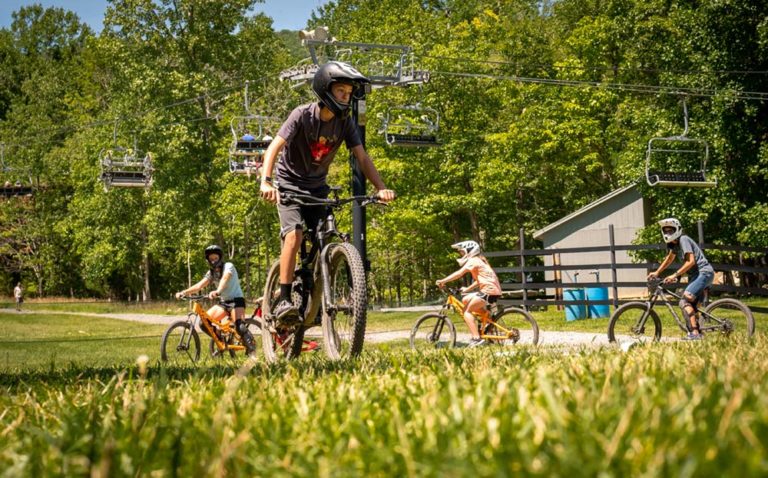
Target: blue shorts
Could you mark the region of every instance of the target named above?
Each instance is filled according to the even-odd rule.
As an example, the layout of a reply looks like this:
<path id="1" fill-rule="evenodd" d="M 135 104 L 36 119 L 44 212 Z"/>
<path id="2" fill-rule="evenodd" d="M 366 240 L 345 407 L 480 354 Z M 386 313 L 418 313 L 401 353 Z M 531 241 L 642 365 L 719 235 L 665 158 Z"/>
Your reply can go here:
<path id="1" fill-rule="evenodd" d="M 685 291 L 694 296 L 700 302 L 703 298 L 703 291 L 712 284 L 714 277 L 714 272 L 707 271 L 696 273 L 688 276 L 689 281 Z"/>

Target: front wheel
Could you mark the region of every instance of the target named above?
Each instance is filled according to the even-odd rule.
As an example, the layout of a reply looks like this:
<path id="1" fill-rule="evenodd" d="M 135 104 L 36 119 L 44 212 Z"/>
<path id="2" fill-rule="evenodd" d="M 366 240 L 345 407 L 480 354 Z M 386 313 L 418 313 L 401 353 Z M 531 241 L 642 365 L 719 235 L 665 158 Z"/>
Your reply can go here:
<path id="1" fill-rule="evenodd" d="M 656 312 L 650 308 L 648 303 L 644 302 L 629 302 L 616 309 L 610 319 L 608 327 L 608 336 L 609 342 L 615 342 L 620 344 L 625 342 L 652 341 L 656 341 L 660 340 L 662 331 L 662 324 Z"/>
<path id="2" fill-rule="evenodd" d="M 346 243 L 332 244 L 329 254 L 329 284 L 323 284 L 330 289 L 331 303 L 323 303 L 322 327 L 325 351 L 330 359 L 335 360 L 359 355 L 363 347 L 366 323 L 367 294 L 365 272 L 362 260 L 357 250 L 352 244 Z"/>
<path id="3" fill-rule="evenodd" d="M 700 325 L 702 332 L 713 331 L 719 331 L 728 336 L 735 334 L 741 336 L 750 337 L 754 334 L 755 326 L 754 318 L 752 313 L 748 306 L 738 300 L 729 298 L 723 298 L 712 302 L 706 307 L 701 315 Z"/>
<path id="4" fill-rule="evenodd" d="M 504 310 L 494 318 L 494 322 L 487 325 L 484 334 L 490 336 L 487 341 L 501 345 L 537 345 L 539 338 L 539 328 L 537 323 L 530 313 L 521 308 L 511 307 Z"/>
<path id="5" fill-rule="evenodd" d="M 164 333 L 161 340 L 161 361 L 182 364 L 194 363 L 198 361 L 200 357 L 200 340 L 198 334 L 194 329 L 193 322 L 186 320 L 181 320 L 172 323 Z"/>
<path id="6" fill-rule="evenodd" d="M 451 320 L 444 315 L 437 313 L 427 313 L 418 319 L 412 329 L 410 335 L 410 346 L 413 350 L 422 351 L 433 349 L 454 348 L 456 341 L 456 330 L 454 325 Z"/>
<path id="7" fill-rule="evenodd" d="M 261 332 L 263 353 L 268 363 L 273 363 L 298 357 L 300 353 L 304 334 L 304 325 L 295 325 L 288 327 L 278 326 L 271 312 L 280 300 L 279 260 L 274 262 L 269 271 L 262 300 L 262 317 Z"/>

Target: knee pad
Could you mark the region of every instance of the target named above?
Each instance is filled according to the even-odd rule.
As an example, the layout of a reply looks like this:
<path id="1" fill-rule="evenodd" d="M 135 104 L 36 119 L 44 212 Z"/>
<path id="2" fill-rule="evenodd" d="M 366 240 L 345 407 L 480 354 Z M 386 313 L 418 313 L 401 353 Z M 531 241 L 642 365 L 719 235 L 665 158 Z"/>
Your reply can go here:
<path id="1" fill-rule="evenodd" d="M 697 311 L 696 305 L 696 301 L 691 301 L 685 297 L 685 293 L 681 298 L 679 302 L 679 306 L 682 312 L 687 327 L 690 332 L 693 327 L 691 323 L 691 314 L 685 309 L 690 306 L 693 310 L 694 318 Z M 698 328 L 698 324 L 697 322 L 696 328 Z"/>

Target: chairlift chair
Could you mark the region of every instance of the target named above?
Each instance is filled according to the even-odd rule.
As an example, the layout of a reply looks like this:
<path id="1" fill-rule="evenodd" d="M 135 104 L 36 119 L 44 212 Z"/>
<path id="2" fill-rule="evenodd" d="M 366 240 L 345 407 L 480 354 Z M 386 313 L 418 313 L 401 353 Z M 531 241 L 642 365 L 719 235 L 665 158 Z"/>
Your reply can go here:
<path id="1" fill-rule="evenodd" d="M 29 185 L 24 185 L 18 178 L 18 174 L 14 174 L 15 169 L 6 164 L 4 155 L 5 149 L 5 144 L 0 143 L 0 179 L 3 179 L 0 183 L 0 195 L 6 198 L 22 196 L 32 196 L 34 192 L 32 185 L 32 180 L 30 176 L 29 180 Z"/>
<path id="2" fill-rule="evenodd" d="M 440 118 L 438 112 L 434 109 L 417 103 L 412 105 L 399 106 L 388 109 L 383 116 L 380 133 L 383 133 L 386 143 L 390 146 L 415 147 L 435 147 L 441 145 L 437 136 Z"/>
<path id="3" fill-rule="evenodd" d="M 28 196 L 32 196 L 34 193 L 33 187 L 30 185 L 23 185 L 20 181 L 16 181 L 12 183 L 6 180 L 0 186 L 0 195 L 5 198 L 16 197 Z"/>
<path id="4" fill-rule="evenodd" d="M 263 163 L 263 157 L 273 138 L 274 130 L 280 123 L 279 118 L 257 115 L 234 117 L 230 123 L 233 139 L 229 151 L 229 168 L 232 173 L 249 175 L 258 173 Z"/>
<path id="5" fill-rule="evenodd" d="M 233 117 L 230 122 L 230 126 L 233 138 L 229 151 L 229 171 L 235 174 L 245 174 L 249 177 L 253 174 L 258 174 L 263 162 L 263 157 L 281 123 L 279 118 L 261 115 L 252 113 L 250 107 L 249 86 L 250 82 L 246 80 L 244 94 L 244 108 L 246 115 Z"/>
<path id="6" fill-rule="evenodd" d="M 707 188 L 717 186 L 717 181 L 707 177 L 706 166 L 709 156 L 709 145 L 704 139 L 688 138 L 688 114 L 685 100 L 683 100 L 684 120 L 684 130 L 682 134 L 677 136 L 651 138 L 647 143 L 645 172 L 647 183 L 651 186 L 682 187 L 692 187 Z"/>
<path id="7" fill-rule="evenodd" d="M 112 187 L 121 188 L 143 188 L 148 191 L 152 184 L 154 171 L 151 154 L 142 155 L 138 150 L 116 146 L 110 149 L 105 149 L 100 152 L 99 159 L 101 170 L 100 179 L 103 183 L 105 191 L 109 191 Z"/>

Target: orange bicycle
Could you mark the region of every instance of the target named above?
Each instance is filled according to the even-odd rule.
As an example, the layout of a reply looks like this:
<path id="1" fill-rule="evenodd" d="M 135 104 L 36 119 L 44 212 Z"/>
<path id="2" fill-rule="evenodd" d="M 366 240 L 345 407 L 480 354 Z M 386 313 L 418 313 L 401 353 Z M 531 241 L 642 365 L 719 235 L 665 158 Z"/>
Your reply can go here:
<path id="1" fill-rule="evenodd" d="M 189 313 L 186 319 L 173 322 L 163 334 L 161 344 L 161 359 L 166 362 L 197 362 L 200 357 L 200 339 L 197 330 L 198 328 L 211 337 L 209 348 L 212 357 L 221 357 L 227 352 L 234 358 L 238 351 L 245 351 L 245 346 L 234 325 L 234 321 L 232 317 L 232 308 L 223 303 L 219 304 L 227 313 L 224 317 L 220 318 L 211 317 L 202 306 L 199 301 L 208 298 L 203 295 L 191 295 L 180 298 L 183 300 L 191 300 L 193 311 Z M 261 325 L 255 314 L 244 321 L 253 335 L 261 334 Z"/>
<path id="2" fill-rule="evenodd" d="M 523 309 L 515 307 L 503 307 L 494 302 L 479 314 L 473 314 L 479 325 L 480 337 L 493 344 L 503 345 L 520 343 L 534 345 L 538 343 L 539 330 L 537 322 L 528 312 Z M 453 348 L 456 344 L 456 327 L 448 317 L 448 313 L 452 309 L 461 317 L 464 313 L 464 305 L 459 297 L 460 293 L 459 289 L 448 288 L 446 301 L 439 312 L 425 314 L 417 320 L 410 333 L 410 345 L 412 349 Z"/>

